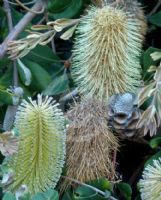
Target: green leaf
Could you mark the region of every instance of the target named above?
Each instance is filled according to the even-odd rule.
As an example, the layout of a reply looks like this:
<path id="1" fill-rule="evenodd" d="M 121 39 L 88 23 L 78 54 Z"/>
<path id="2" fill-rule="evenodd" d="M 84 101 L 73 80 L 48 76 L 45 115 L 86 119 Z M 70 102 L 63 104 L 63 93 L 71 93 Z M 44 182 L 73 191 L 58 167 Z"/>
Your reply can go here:
<path id="1" fill-rule="evenodd" d="M 110 182 L 106 179 L 104 178 L 100 178 L 102 179 L 99 179 L 89 182 L 89 185 L 91 185 L 103 191 L 110 190 L 111 191 L 112 190 L 112 186 Z"/>
<path id="2" fill-rule="evenodd" d="M 0 85 L 2 85 L 6 87 L 7 88 L 12 85 L 13 73 L 12 66 L 9 66 L 5 73 L 4 73 L 2 77 L 0 77 Z"/>
<path id="3" fill-rule="evenodd" d="M 33 200 L 45 200 L 43 193 L 38 193 L 34 195 L 32 199 Z"/>
<path id="4" fill-rule="evenodd" d="M 5 13 L 3 8 L 1 6 L 0 8 L 0 20 L 1 18 L 0 23 L 0 43 L 4 42 L 3 41 L 3 40 L 8 33 L 8 27 L 6 25 L 7 22 L 6 13 Z"/>
<path id="5" fill-rule="evenodd" d="M 51 0 L 50 2 L 49 0 L 48 6 L 48 10 L 53 13 L 57 13 L 62 11 L 70 5 L 71 1 L 72 0 L 60 0 L 62 1 L 58 0 Z"/>
<path id="6" fill-rule="evenodd" d="M 4 86 L 0 86 L 0 103 L 4 103 L 10 105 L 13 103 L 13 94 L 9 93 L 5 88 L 2 87 Z"/>
<path id="7" fill-rule="evenodd" d="M 109 199 L 109 196 L 111 196 L 111 192 L 110 191 L 106 191 L 105 193 L 106 197 L 104 197 L 98 194 L 97 192 L 86 186 L 82 186 L 78 187 L 74 192 L 73 195 L 73 200 L 100 200 Z"/>
<path id="8" fill-rule="evenodd" d="M 30 52 L 25 58 L 25 59 L 30 60 L 34 62 L 35 62 L 43 67 L 52 77 L 60 73 L 64 68 L 63 64 L 62 64 L 60 59 L 57 55 L 53 53 L 52 49 L 47 46 L 38 46 Z"/>
<path id="9" fill-rule="evenodd" d="M 37 193 L 37 194 L 33 196 L 32 200 L 59 200 L 59 196 L 57 191 L 50 189 L 49 190 L 43 193 Z"/>
<path id="10" fill-rule="evenodd" d="M 73 200 L 73 194 L 71 190 L 69 189 L 67 189 L 64 194 L 62 198 L 62 200 Z"/>
<path id="11" fill-rule="evenodd" d="M 161 137 L 158 137 L 151 139 L 149 142 L 150 147 L 154 149 L 158 147 L 159 145 L 160 147 L 161 141 Z"/>
<path id="12" fill-rule="evenodd" d="M 105 192 L 105 198 L 109 198 L 111 196 L 111 192 L 107 190 Z"/>
<path id="13" fill-rule="evenodd" d="M 148 18 L 150 23 L 152 23 L 154 25 L 161 27 L 161 11 L 159 11 L 159 12 L 153 15 Z"/>
<path id="14" fill-rule="evenodd" d="M 31 196 L 30 193 L 26 193 L 22 196 L 24 197 L 19 197 L 19 199 L 17 200 L 31 200 Z"/>
<path id="15" fill-rule="evenodd" d="M 6 194 L 4 195 L 2 200 L 16 200 L 16 197 L 10 192 L 6 192 L 8 193 L 4 193 Z"/>
<path id="16" fill-rule="evenodd" d="M 0 17 L 6 16 L 4 15 L 6 14 L 4 10 L 5 9 L 2 9 L 1 5 L 0 8 Z"/>
<path id="17" fill-rule="evenodd" d="M 32 78 L 31 72 L 24 64 L 20 59 L 17 59 L 18 63 L 18 70 L 20 77 L 22 81 L 26 86 L 30 85 L 31 81 L 31 76 Z"/>
<path id="18" fill-rule="evenodd" d="M 72 0 L 70 6 L 67 7 L 63 12 L 57 13 L 53 15 L 54 17 L 54 19 L 68 18 L 72 18 L 78 14 L 81 10 L 83 6 L 83 1 L 81 0 Z"/>
<path id="19" fill-rule="evenodd" d="M 44 195 L 46 199 L 47 200 L 59 200 L 59 196 L 57 191 L 50 189 L 48 191 L 44 193 Z"/>
<path id="20" fill-rule="evenodd" d="M 93 190 L 88 187 L 84 186 L 81 186 L 77 188 L 74 193 L 74 199 L 81 199 L 89 197 L 87 198 L 90 199 L 91 199 L 97 195 L 97 193 Z"/>
<path id="21" fill-rule="evenodd" d="M 131 200 L 132 190 L 130 185 L 126 183 L 122 182 L 120 183 L 119 184 L 118 182 L 117 187 L 122 195 L 123 195 L 126 200 Z"/>
<path id="22" fill-rule="evenodd" d="M 2 67 L 6 67 L 10 62 L 11 61 L 7 58 L 4 58 L 0 60 L 0 69 Z"/>
<path id="23" fill-rule="evenodd" d="M 46 89 L 46 88 L 49 84 L 51 81 L 51 77 L 47 71 L 38 64 L 34 62 L 28 60 L 24 60 L 25 65 L 29 68 L 32 74 L 32 80 L 31 85 L 30 85 L 32 90 L 35 90 L 40 92 L 45 89 Z"/>
<path id="24" fill-rule="evenodd" d="M 63 93 L 69 89 L 69 81 L 66 73 L 62 74 L 61 76 L 55 77 L 55 78 L 47 87 L 43 92 L 44 95 L 57 95 Z"/>
<path id="25" fill-rule="evenodd" d="M 30 52 L 26 57 L 26 58 L 39 64 L 43 66 L 47 65 L 48 69 L 51 65 L 51 64 L 56 63 L 60 64 L 61 60 L 60 59 L 57 55 L 53 53 L 52 49 L 46 45 L 45 46 L 41 46 L 39 45 L 31 51 Z"/>
<path id="26" fill-rule="evenodd" d="M 151 166 L 153 164 L 153 160 L 156 160 L 161 157 L 161 150 L 159 151 L 148 159 L 145 164 L 144 167 L 145 167 L 150 164 Z"/>

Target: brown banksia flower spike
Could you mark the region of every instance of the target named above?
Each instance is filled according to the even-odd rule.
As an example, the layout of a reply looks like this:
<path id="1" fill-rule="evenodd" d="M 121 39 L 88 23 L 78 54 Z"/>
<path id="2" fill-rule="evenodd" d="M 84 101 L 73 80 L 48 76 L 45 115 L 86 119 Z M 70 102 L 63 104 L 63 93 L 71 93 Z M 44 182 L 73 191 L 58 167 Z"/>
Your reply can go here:
<path id="1" fill-rule="evenodd" d="M 137 2 L 130 4 L 131 0 L 126 2 L 128 3 L 112 6 L 112 1 L 107 1 L 106 4 L 102 7 L 91 6 L 88 10 L 86 15 L 82 17 L 81 21 L 78 26 L 76 32 L 76 37 L 73 51 L 72 72 L 73 78 L 78 87 L 79 93 L 87 97 L 95 97 L 101 100 L 107 99 L 114 94 L 118 93 L 122 93 L 127 91 L 135 93 L 137 87 L 141 85 L 141 73 L 140 58 L 143 41 L 146 29 L 146 24 L 142 10 Z"/>
<path id="2" fill-rule="evenodd" d="M 67 115 L 70 121 L 69 126 L 67 130 L 67 147 L 66 170 L 66 176 L 80 181 L 81 182 L 85 182 L 103 177 L 107 177 L 110 180 L 114 180 L 116 178 L 116 174 L 114 165 L 112 159 L 114 151 L 117 151 L 119 145 L 117 137 L 109 130 L 107 123 L 107 106 L 103 103 L 93 99 L 87 99 L 89 100 L 84 100 L 80 103 L 76 103 L 74 107 L 73 107 L 68 111 Z M 64 187 L 67 187 L 68 183 L 65 181 L 63 184 Z"/>

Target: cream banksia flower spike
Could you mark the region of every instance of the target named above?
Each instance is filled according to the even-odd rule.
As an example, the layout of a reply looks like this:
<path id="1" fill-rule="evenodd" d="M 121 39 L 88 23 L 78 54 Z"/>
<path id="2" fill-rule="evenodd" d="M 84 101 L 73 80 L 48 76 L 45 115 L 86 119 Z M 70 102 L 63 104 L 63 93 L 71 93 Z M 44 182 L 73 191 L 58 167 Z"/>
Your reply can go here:
<path id="1" fill-rule="evenodd" d="M 18 152 L 12 160 L 10 164 L 13 169 L 14 175 L 14 181 L 9 189 L 16 190 L 22 185 L 26 185 L 29 191 L 33 194 L 40 191 L 44 191 L 49 188 L 54 188 L 56 185 L 60 177 L 64 163 L 65 153 L 65 140 L 66 138 L 64 128 L 64 120 L 63 113 L 57 108 L 58 104 L 55 103 L 52 98 L 47 96 L 43 99 L 41 95 L 38 95 L 37 102 L 29 99 L 30 103 L 24 100 L 19 107 L 16 115 L 15 126 L 18 130 L 19 134 L 19 141 Z"/>
<path id="2" fill-rule="evenodd" d="M 150 164 L 146 167 L 143 173 L 143 179 L 141 179 L 139 183 L 141 195 L 141 199 L 144 200 L 161 200 L 161 158 L 157 159 L 159 160 L 155 160 L 154 159 L 153 164 L 150 165 Z"/>
<path id="3" fill-rule="evenodd" d="M 126 3 L 121 6 L 117 5 L 113 6 L 107 3 L 107 5 L 100 8 L 92 6 L 87 10 L 87 15 L 83 16 L 75 34 L 77 34 L 73 50 L 73 57 L 72 70 L 73 78 L 78 87 L 79 92 L 86 97 L 91 97 L 95 96 L 99 99 L 106 99 L 116 93 L 131 92 L 135 92 L 137 87 L 141 85 L 141 72 L 140 59 L 142 44 L 146 27 L 142 12 L 138 15 L 135 13 L 142 9 L 133 3 L 128 7 Z"/>

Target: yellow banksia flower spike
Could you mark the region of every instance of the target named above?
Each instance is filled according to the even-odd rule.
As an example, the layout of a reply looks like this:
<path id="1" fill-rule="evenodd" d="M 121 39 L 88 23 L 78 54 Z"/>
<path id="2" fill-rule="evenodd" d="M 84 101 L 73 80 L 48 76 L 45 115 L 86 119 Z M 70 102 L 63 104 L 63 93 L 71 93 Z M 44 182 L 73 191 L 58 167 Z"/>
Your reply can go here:
<path id="1" fill-rule="evenodd" d="M 18 189 L 21 185 L 26 185 L 30 193 L 34 194 L 34 193 L 47 190 L 49 188 L 54 188 L 56 185 L 60 177 L 64 163 L 65 153 L 65 142 L 66 138 L 65 134 L 64 121 L 63 113 L 58 109 L 58 105 L 52 98 L 47 96 L 43 99 L 41 95 L 38 95 L 37 101 L 30 100 L 28 102 L 24 100 L 18 109 L 16 116 L 15 122 L 14 126 L 18 129 L 19 135 L 19 141 L 18 152 L 13 158 L 10 164 L 13 169 L 14 175 L 14 181 L 10 188 L 10 189 L 14 190 Z"/>
<path id="2" fill-rule="evenodd" d="M 73 52 L 72 72 L 73 78 L 77 86 L 80 93 L 86 97 L 95 97 L 101 100 L 107 99 L 111 96 L 116 93 L 131 92 L 135 92 L 137 87 L 141 85 L 141 72 L 140 59 L 142 44 L 146 30 L 146 23 L 144 19 L 143 12 L 137 5 L 133 4 L 129 7 L 125 4 L 113 6 L 107 3 L 108 4 L 102 7 L 91 6 L 88 10 L 86 15 L 82 17 L 81 21 L 76 31 L 76 37 Z"/>

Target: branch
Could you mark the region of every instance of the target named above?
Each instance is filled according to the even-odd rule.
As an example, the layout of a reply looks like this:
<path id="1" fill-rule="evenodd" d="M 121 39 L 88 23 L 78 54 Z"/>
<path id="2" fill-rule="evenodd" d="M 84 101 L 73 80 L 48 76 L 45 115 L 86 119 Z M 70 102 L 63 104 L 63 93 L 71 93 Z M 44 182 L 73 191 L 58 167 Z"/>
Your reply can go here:
<path id="1" fill-rule="evenodd" d="M 77 88 L 75 89 L 61 98 L 60 98 L 59 102 L 62 103 L 64 103 L 69 100 L 74 99 L 75 96 L 78 95 L 78 89 Z"/>
<path id="2" fill-rule="evenodd" d="M 30 22 L 35 16 L 37 14 L 29 12 L 18 22 L 18 23 L 14 28 L 8 35 L 5 39 L 3 43 L 0 46 L 0 59 L 3 58 L 7 51 L 8 43 L 8 42 L 13 40 L 17 38 L 18 36 Z M 40 11 L 44 7 L 44 3 L 42 1 L 38 1 L 32 8 L 32 10 L 36 11 Z"/>
<path id="3" fill-rule="evenodd" d="M 72 182 L 74 182 L 80 185 L 87 187 L 91 189 L 97 193 L 100 194 L 105 197 L 106 195 L 106 193 L 90 185 L 83 183 L 79 181 L 66 176 L 60 176 L 63 178 L 68 180 Z M 117 200 L 115 197 L 111 196 L 110 195 L 109 200 Z"/>
<path id="4" fill-rule="evenodd" d="M 12 31 L 13 27 L 13 24 L 12 19 L 10 6 L 8 0 L 3 0 L 4 4 L 4 9 L 6 13 L 8 23 L 9 29 L 9 31 Z"/>
<path id="5" fill-rule="evenodd" d="M 51 45 L 53 53 L 56 53 L 55 43 L 54 38 L 51 40 Z M 45 16 L 46 24 L 50 21 L 49 20 L 47 11 L 46 9 L 44 16 Z"/>
<path id="6" fill-rule="evenodd" d="M 159 0 L 157 4 L 156 5 L 149 14 L 148 16 L 150 17 L 152 15 L 156 12 L 161 5 L 161 0 Z"/>
<path id="7" fill-rule="evenodd" d="M 13 28 L 13 24 L 11 11 L 9 2 L 7 1 L 9 0 L 4 0 L 4 8 L 6 12 L 8 22 L 9 32 L 12 32 Z M 17 64 L 15 59 L 13 62 L 13 84 L 14 86 L 18 86 L 18 77 Z"/>
<path id="8" fill-rule="evenodd" d="M 26 5 L 22 3 L 18 0 L 15 0 L 19 6 L 20 6 L 24 9 L 29 12 L 31 12 L 35 14 L 42 14 L 43 13 L 45 9 L 45 4 L 43 7 L 41 10 L 42 11 L 36 11 L 31 9 L 26 6 L 24 6 Z"/>

